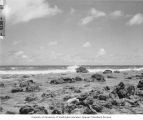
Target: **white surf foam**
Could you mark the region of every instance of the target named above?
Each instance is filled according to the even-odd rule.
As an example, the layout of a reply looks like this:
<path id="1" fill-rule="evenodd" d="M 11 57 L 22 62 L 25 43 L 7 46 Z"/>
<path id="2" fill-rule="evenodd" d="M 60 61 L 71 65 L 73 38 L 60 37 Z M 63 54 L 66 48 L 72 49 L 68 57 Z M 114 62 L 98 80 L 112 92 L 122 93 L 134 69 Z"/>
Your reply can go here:
<path id="1" fill-rule="evenodd" d="M 11 70 L 7 70 L 9 71 L 5 70 L 6 71 L 3 70 L 0 71 L 0 74 L 43 74 L 58 73 L 75 73 L 76 72 L 76 68 L 80 67 L 76 65 L 72 66 L 67 67 L 67 69 L 62 69 L 48 70 L 13 70 L 15 69 Z M 107 70 L 118 71 L 122 71 L 120 72 L 129 71 L 142 71 L 143 69 L 143 68 L 130 68 L 126 69 L 109 69 Z M 87 70 L 91 73 L 102 72 L 108 69 L 106 68 L 102 69 L 89 69 Z"/>

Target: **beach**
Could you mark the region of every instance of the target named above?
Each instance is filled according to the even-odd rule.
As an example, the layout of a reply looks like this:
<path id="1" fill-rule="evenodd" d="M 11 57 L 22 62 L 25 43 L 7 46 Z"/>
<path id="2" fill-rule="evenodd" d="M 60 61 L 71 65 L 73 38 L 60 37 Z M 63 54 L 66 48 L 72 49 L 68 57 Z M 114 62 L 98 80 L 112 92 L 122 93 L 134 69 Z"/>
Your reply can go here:
<path id="1" fill-rule="evenodd" d="M 20 72 L 6 72 L 1 72 L 0 77 L 0 99 L 1 103 L 0 110 L 0 114 L 143 114 L 143 89 L 142 91 L 143 86 L 142 82 L 143 78 L 143 70 L 134 70 L 114 71 L 108 70 L 104 72 L 97 72 L 79 73 L 73 72 L 49 73 L 44 71 L 38 74 L 38 71 L 34 72 Z"/>

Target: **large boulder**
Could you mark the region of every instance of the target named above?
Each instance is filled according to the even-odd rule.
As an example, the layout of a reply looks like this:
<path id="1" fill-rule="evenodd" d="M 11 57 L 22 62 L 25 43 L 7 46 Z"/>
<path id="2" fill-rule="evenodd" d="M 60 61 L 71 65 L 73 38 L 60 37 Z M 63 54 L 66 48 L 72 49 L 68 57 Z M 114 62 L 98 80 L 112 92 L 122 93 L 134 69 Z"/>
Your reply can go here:
<path id="1" fill-rule="evenodd" d="M 2 82 L 0 82 L 0 86 L 1 88 L 5 87 L 4 83 Z"/>
<path id="2" fill-rule="evenodd" d="M 137 88 L 142 89 L 143 89 L 143 80 L 140 80 L 137 86 Z"/>
<path id="3" fill-rule="evenodd" d="M 49 90 L 47 91 L 40 96 L 43 98 L 52 98 L 56 96 L 54 92 Z"/>
<path id="4" fill-rule="evenodd" d="M 115 73 L 119 73 L 121 72 L 117 70 L 115 71 L 113 72 Z"/>
<path id="5" fill-rule="evenodd" d="M 97 104 L 93 104 L 92 107 L 96 112 L 102 112 L 103 108 L 101 105 Z"/>
<path id="6" fill-rule="evenodd" d="M 22 81 L 19 83 L 19 87 L 26 87 L 32 84 L 34 84 L 33 80 L 25 80 L 27 81 Z"/>
<path id="7" fill-rule="evenodd" d="M 27 92 L 31 92 L 40 91 L 40 89 L 39 85 L 33 84 L 28 86 L 25 88 L 26 93 Z"/>
<path id="8" fill-rule="evenodd" d="M 102 73 L 105 74 L 111 74 L 112 72 L 112 70 L 106 70 Z"/>
<path id="9" fill-rule="evenodd" d="M 60 110 L 54 109 L 51 114 L 62 114 L 62 112 Z"/>
<path id="10" fill-rule="evenodd" d="M 11 91 L 11 93 L 23 92 L 23 89 L 19 87 L 15 87 L 17 88 L 13 88 Z"/>
<path id="11" fill-rule="evenodd" d="M 113 94 L 117 94 L 120 99 L 125 98 L 129 98 L 130 96 L 135 94 L 135 87 L 132 85 L 126 85 L 122 82 L 120 82 L 114 89 L 111 93 Z"/>
<path id="12" fill-rule="evenodd" d="M 79 73 L 88 73 L 89 72 L 86 68 L 81 66 L 82 67 L 76 68 L 76 72 Z"/>
<path id="13" fill-rule="evenodd" d="M 99 74 L 95 73 L 97 74 L 93 74 L 91 77 L 91 79 L 99 81 L 104 82 L 106 81 L 103 75 Z"/>
<path id="14" fill-rule="evenodd" d="M 25 98 L 25 101 L 30 102 L 34 101 L 38 98 L 33 94 L 28 96 Z"/>
<path id="15" fill-rule="evenodd" d="M 20 114 L 48 114 L 47 109 L 46 111 L 45 107 L 36 105 L 32 106 L 26 105 L 22 107 L 21 107 L 19 111 Z"/>
<path id="16" fill-rule="evenodd" d="M 64 80 L 60 79 L 53 79 L 55 80 L 51 80 L 50 83 L 51 84 L 63 84 L 64 82 Z"/>

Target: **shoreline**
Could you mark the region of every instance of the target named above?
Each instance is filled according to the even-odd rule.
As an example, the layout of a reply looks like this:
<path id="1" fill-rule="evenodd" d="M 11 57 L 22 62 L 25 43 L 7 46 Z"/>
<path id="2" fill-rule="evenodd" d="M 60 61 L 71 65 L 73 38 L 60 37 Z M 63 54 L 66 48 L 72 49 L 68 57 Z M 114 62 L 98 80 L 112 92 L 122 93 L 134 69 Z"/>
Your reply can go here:
<path id="1" fill-rule="evenodd" d="M 53 73 L 51 74 L 64 73 L 76 73 L 76 70 L 74 69 L 69 70 L 71 69 L 64 69 L 66 70 L 60 69 L 62 70 L 58 69 L 55 69 L 57 70 L 0 70 L 0 75 L 13 74 L 49 74 Z M 106 70 L 111 70 L 112 72 L 116 71 L 123 72 L 138 71 L 143 71 L 143 68 L 134 68 L 130 69 L 131 68 L 127 69 L 86 69 L 90 72 L 88 73 L 93 73 L 104 72 Z"/>
<path id="2" fill-rule="evenodd" d="M 127 72 L 109 73 L 70 73 L 66 73 L 36 74 L 0 74 L 0 99 L 1 101 L 0 114 L 39 114 L 41 113 L 44 114 L 143 114 L 143 89 L 138 88 L 138 86 L 141 87 L 143 88 L 142 84 L 139 86 L 139 82 L 143 82 L 143 71 L 125 71 Z M 119 93 L 115 90 L 121 89 Z M 32 110 L 32 113 L 30 111 L 28 110 Z"/>

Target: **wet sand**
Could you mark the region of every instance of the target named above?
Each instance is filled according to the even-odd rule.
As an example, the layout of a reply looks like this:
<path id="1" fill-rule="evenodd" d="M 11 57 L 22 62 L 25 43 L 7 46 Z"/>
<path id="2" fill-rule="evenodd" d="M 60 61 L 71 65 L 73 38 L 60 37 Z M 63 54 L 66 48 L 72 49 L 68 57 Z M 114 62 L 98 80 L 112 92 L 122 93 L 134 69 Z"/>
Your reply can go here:
<path id="1" fill-rule="evenodd" d="M 33 74 L 25 75 L 0 75 L 0 114 L 143 114 L 143 95 L 142 84 L 139 88 L 138 83 L 143 80 L 143 71 L 127 71 L 129 72 L 111 73 L 104 74 L 102 73 L 98 73 L 104 77 L 105 81 L 101 81 L 94 78 L 93 80 L 92 75 L 95 73 L 67 73 L 43 74 L 31 75 Z"/>

